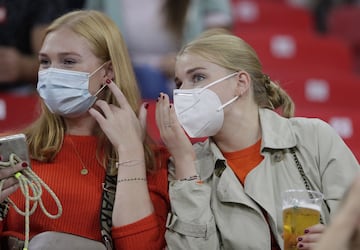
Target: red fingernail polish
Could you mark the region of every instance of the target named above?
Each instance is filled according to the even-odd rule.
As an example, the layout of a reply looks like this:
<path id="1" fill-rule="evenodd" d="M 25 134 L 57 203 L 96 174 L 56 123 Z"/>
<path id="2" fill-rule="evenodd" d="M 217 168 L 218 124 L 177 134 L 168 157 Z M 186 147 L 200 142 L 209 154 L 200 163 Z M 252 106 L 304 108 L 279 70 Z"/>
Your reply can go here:
<path id="1" fill-rule="evenodd" d="M 303 244 L 299 244 L 299 248 L 302 248 L 303 246 Z"/>
<path id="2" fill-rule="evenodd" d="M 169 105 L 170 110 L 172 107 L 172 105 Z"/>
<path id="3" fill-rule="evenodd" d="M 106 81 L 107 84 L 110 84 L 111 82 L 110 78 L 109 80 L 108 78 Z"/>
<path id="4" fill-rule="evenodd" d="M 149 105 L 147 102 L 144 106 L 146 110 L 147 108 L 148 110 Z"/>
<path id="5" fill-rule="evenodd" d="M 305 234 L 309 233 L 309 230 L 307 229 L 305 230 L 304 231 Z"/>
<path id="6" fill-rule="evenodd" d="M 162 99 L 166 98 L 164 97 L 166 96 L 162 96 Z"/>
<path id="7" fill-rule="evenodd" d="M 300 236 L 298 239 L 298 241 L 302 241 L 303 240 Z"/>
<path id="8" fill-rule="evenodd" d="M 24 168 L 28 167 L 28 163 L 26 162 L 22 162 L 21 166 Z"/>

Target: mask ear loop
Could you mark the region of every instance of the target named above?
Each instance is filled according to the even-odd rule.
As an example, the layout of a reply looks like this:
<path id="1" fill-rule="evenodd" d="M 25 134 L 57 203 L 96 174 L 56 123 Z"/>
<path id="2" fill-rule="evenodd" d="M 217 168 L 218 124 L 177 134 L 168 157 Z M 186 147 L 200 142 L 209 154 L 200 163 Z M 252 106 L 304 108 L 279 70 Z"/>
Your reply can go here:
<path id="1" fill-rule="evenodd" d="M 239 73 L 237 72 L 235 72 L 231 74 L 221 78 L 209 84 L 201 89 L 198 93 L 199 94 L 205 90 L 206 89 L 218 83 L 234 76 Z M 236 101 L 239 97 L 240 96 L 237 96 L 233 98 L 219 107 L 218 107 L 216 111 L 218 112 L 223 109 L 230 104 Z"/>
<path id="2" fill-rule="evenodd" d="M 216 111 L 218 112 L 223 109 L 227 106 L 236 101 L 240 96 L 236 96 L 230 100 L 219 107 L 218 107 Z"/>
<path id="3" fill-rule="evenodd" d="M 106 64 L 109 62 L 110 62 L 110 60 L 105 62 L 102 64 L 102 65 L 98 67 L 95 71 L 90 74 L 89 73 L 89 78 L 95 74 L 97 72 Z M 103 84 L 101 87 L 93 96 L 97 97 L 97 96 L 107 85 L 108 84 Z"/>
<path id="4" fill-rule="evenodd" d="M 90 73 L 88 77 L 90 78 L 91 77 L 100 70 L 103 66 L 109 62 L 110 62 L 110 60 L 103 63 L 103 64 L 99 66 L 96 70 L 91 73 Z"/>
<path id="5" fill-rule="evenodd" d="M 93 96 L 97 97 L 97 96 L 107 85 L 108 84 L 103 84 L 102 86 Z"/>
<path id="6" fill-rule="evenodd" d="M 234 76 L 235 75 L 239 73 L 237 72 L 235 72 L 231 74 L 223 77 L 215 81 L 200 89 L 198 93 L 201 93 L 202 92 L 206 89 L 218 83 Z"/>

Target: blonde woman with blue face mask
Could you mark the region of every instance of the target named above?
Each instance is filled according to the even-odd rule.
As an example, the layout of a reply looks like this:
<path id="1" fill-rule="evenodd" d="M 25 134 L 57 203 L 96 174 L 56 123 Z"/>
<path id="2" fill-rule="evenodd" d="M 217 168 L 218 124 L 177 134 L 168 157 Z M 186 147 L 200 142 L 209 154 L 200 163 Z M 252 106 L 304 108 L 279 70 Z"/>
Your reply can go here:
<path id="1" fill-rule="evenodd" d="M 2 245 L 6 249 L 28 248 L 42 232 L 51 232 L 50 236 L 42 237 L 54 245 L 49 248 L 40 247 L 35 249 L 72 249 L 72 239 L 75 235 L 91 240 L 97 245 L 85 249 L 162 249 L 165 245 L 165 222 L 168 211 L 167 185 L 167 168 L 160 158 L 155 158 L 154 150 L 148 142 L 145 130 L 146 105 L 141 105 L 140 94 L 137 86 L 125 43 L 116 25 L 103 13 L 95 11 L 76 11 L 65 14 L 54 21 L 48 28 L 39 56 L 40 67 L 37 88 L 40 97 L 42 111 L 38 120 L 22 131 L 26 136 L 29 147 L 31 169 L 46 183 L 57 196 L 62 206 L 62 215 L 55 219 L 50 217 L 39 208 L 31 215 L 28 224 L 29 228 L 25 228 L 24 217 L 11 206 L 7 212 L 1 213 L 0 230 Z M 52 213 L 56 213 L 56 206 L 47 194 L 42 194 L 44 205 Z M 18 186 L 12 185 L 14 177 L 2 187 L 1 200 Z M 22 204 L 24 199 L 19 189 L 8 197 L 17 205 Z M 66 233 L 71 239 L 60 241 L 50 239 L 61 236 L 53 232 Z M 1 203 L 1 208 L 7 204 Z"/>
<path id="2" fill-rule="evenodd" d="M 157 102 L 156 117 L 162 139 L 172 156 L 169 169 L 171 212 L 168 216 L 166 238 L 168 249 L 283 249 L 283 234 L 281 198 L 282 192 L 288 189 L 304 189 L 308 188 L 323 192 L 325 199 L 321 212 L 321 222 L 327 224 L 353 177 L 359 170 L 359 165 L 353 154 L 333 129 L 326 123 L 318 119 L 293 118 L 294 104 L 284 90 L 268 76 L 263 73 L 260 62 L 254 50 L 240 38 L 217 30 L 207 32 L 187 45 L 178 53 L 175 70 L 175 81 L 178 88 L 173 94 L 174 104 L 170 103 L 167 95 L 161 94 Z M 322 223 L 306 229 L 303 235 L 297 238 L 297 249 L 311 249 L 317 242 L 325 227 Z M 192 145 L 188 137 L 209 139 Z M 300 163 L 305 176 L 301 174 L 299 168 Z"/>

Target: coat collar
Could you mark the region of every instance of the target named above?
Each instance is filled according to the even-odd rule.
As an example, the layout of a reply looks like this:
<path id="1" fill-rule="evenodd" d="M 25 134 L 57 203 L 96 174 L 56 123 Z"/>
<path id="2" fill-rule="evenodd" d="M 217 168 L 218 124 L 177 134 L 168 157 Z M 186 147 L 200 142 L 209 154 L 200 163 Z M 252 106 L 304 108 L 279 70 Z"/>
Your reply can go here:
<path id="1" fill-rule="evenodd" d="M 285 118 L 281 116 L 277 113 L 268 109 L 259 109 L 259 114 L 262 133 L 262 142 L 261 151 L 265 148 L 274 149 L 280 149 L 291 148 L 296 145 L 296 138 L 294 133 L 291 127 L 292 127 L 291 123 L 291 119 Z"/>
<path id="2" fill-rule="evenodd" d="M 264 109 L 260 108 L 259 113 L 262 134 L 261 153 L 265 150 L 275 150 L 290 148 L 294 147 L 296 144 L 296 137 L 291 127 L 291 119 L 285 118 L 273 111 L 268 109 Z M 211 176 L 215 170 L 215 166 L 217 161 L 225 161 L 224 157 L 220 150 L 215 143 L 210 137 L 209 139 L 204 142 L 195 145 L 195 150 L 198 156 L 202 157 L 201 159 L 197 159 L 198 163 L 202 165 L 205 159 L 210 162 L 206 162 L 207 166 L 203 167 L 198 166 L 198 173 L 200 174 L 201 178 L 205 180 Z"/>

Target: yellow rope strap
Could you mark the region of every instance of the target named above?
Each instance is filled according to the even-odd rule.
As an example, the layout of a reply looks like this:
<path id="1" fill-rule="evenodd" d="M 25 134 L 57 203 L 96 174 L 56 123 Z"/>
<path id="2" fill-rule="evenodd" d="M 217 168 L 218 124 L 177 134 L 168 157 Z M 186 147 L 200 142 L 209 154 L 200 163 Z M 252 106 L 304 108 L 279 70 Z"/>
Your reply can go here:
<path id="1" fill-rule="evenodd" d="M 43 180 L 41 180 L 39 176 L 28 167 L 24 169 L 20 172 L 15 173 L 14 177 L 19 181 L 20 188 L 25 198 L 25 211 L 20 210 L 16 204 L 9 198 L 8 199 L 9 203 L 13 206 L 16 212 L 25 217 L 25 233 L 24 250 L 28 250 L 29 238 L 29 231 L 30 233 L 29 224 L 29 218 L 35 211 L 38 205 L 47 217 L 54 219 L 56 219 L 60 217 L 62 213 L 62 206 L 59 199 L 56 195 Z M 41 197 L 43 192 L 43 188 L 49 193 L 54 200 L 56 204 L 58 209 L 58 213 L 54 215 L 49 213 L 45 207 L 42 201 Z M 8 162 L 0 161 L 0 168 L 12 167 L 22 161 L 16 154 L 10 154 Z M 2 190 L 5 179 L 0 180 L 0 196 L 2 191 Z M 30 201 L 34 202 L 30 209 Z M 31 194 L 30 194 L 29 190 L 31 190 Z"/>

